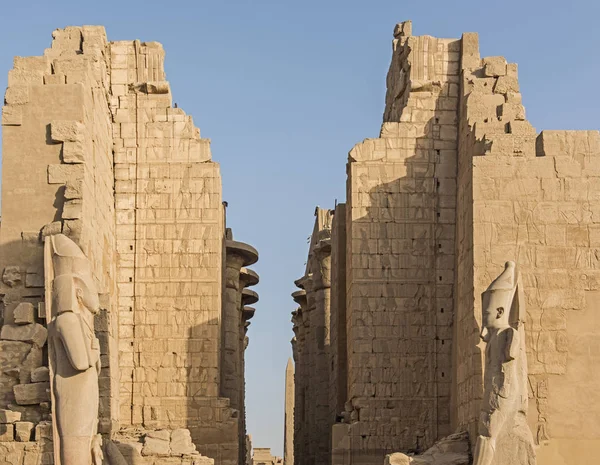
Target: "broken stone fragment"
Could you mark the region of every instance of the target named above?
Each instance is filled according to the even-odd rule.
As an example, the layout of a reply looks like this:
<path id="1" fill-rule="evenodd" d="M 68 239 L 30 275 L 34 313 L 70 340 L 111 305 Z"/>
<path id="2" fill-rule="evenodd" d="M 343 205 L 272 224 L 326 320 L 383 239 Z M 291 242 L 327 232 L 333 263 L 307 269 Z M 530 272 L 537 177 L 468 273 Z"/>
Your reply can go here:
<path id="1" fill-rule="evenodd" d="M 463 432 L 454 434 L 440 440 L 424 453 L 422 455 L 410 456 L 403 453 L 395 453 L 386 456 L 384 465 L 469 465 L 470 461 L 469 454 L 470 449 L 469 445 L 468 434 Z"/>
<path id="2" fill-rule="evenodd" d="M 29 442 L 31 439 L 32 433 L 34 426 L 33 422 L 20 421 L 15 423 L 15 440 L 21 442 Z"/>
<path id="3" fill-rule="evenodd" d="M 2 279 L 4 283 L 11 287 L 13 287 L 21 283 L 21 279 L 22 281 L 20 270 L 18 266 L 8 266 L 4 268 Z"/>
<path id="4" fill-rule="evenodd" d="M 13 311 L 14 319 L 15 324 L 20 325 L 34 323 L 35 310 L 33 305 L 31 303 L 23 302 L 18 305 Z"/>
<path id="5" fill-rule="evenodd" d="M 62 222 L 60 221 L 54 221 L 56 222 L 49 223 L 45 225 L 42 229 L 41 233 L 43 237 L 47 237 L 46 236 L 58 234 L 62 232 Z"/>
<path id="6" fill-rule="evenodd" d="M 6 424 L 13 423 L 21 420 L 21 412 L 17 412 L 5 409 L 0 409 L 0 424 Z"/>
<path id="7" fill-rule="evenodd" d="M 172 431 L 171 436 L 171 455 L 179 455 L 192 454 L 196 452 L 196 448 L 192 441 L 190 431 L 187 429 L 177 429 Z"/>
<path id="8" fill-rule="evenodd" d="M 31 376 L 31 382 L 35 383 L 49 381 L 49 368 L 44 366 L 42 366 L 32 371 Z"/>
<path id="9" fill-rule="evenodd" d="M 50 387 L 49 382 L 43 382 L 41 383 L 21 384 L 13 386 L 13 390 L 17 404 L 22 405 L 32 405 L 50 401 L 49 391 Z"/>
<path id="10" fill-rule="evenodd" d="M 170 451 L 170 444 L 169 439 L 162 439 L 154 437 L 146 436 L 143 447 L 141 453 L 142 456 L 168 456 Z"/>
<path id="11" fill-rule="evenodd" d="M 408 20 L 410 21 L 406 21 L 396 24 L 393 34 L 395 38 L 406 37 L 408 37 L 412 35 L 412 21 Z"/>
<path id="12" fill-rule="evenodd" d="M 52 422 L 48 421 L 42 421 L 36 425 L 35 430 L 35 441 L 48 440 L 53 440 L 53 433 Z"/>
<path id="13" fill-rule="evenodd" d="M 5 340 L 27 342 L 32 343 L 38 347 L 42 347 L 45 343 L 47 338 L 47 329 L 42 325 L 35 323 L 30 323 L 32 324 L 20 325 L 5 324 L 0 331 L 0 339 Z"/>

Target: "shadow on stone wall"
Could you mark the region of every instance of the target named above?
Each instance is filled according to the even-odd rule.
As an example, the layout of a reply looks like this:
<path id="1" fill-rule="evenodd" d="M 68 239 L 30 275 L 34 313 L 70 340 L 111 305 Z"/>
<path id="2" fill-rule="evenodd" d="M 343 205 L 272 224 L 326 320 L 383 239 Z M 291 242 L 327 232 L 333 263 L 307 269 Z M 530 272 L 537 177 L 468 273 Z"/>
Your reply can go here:
<path id="1" fill-rule="evenodd" d="M 188 376 L 186 389 L 187 403 L 187 418 L 185 427 L 190 430 L 194 444 L 202 455 L 212 458 L 220 465 L 236 465 L 238 460 L 238 430 L 239 412 L 229 407 L 229 399 L 219 397 L 219 366 L 221 359 L 219 351 L 220 347 L 219 342 L 221 321 L 212 319 L 206 323 L 189 328 L 187 343 L 187 356 L 191 363 L 187 368 Z"/>
<path id="2" fill-rule="evenodd" d="M 437 98 L 432 118 L 425 123 L 399 123 L 399 136 L 385 134 L 387 122 L 382 130 L 384 137 L 374 142 L 385 146 L 385 156 L 377 157 L 382 162 L 352 163 L 359 174 L 354 182 L 360 193 L 352 192 L 353 214 L 362 198 L 368 194 L 366 214 L 350 223 L 349 237 L 354 278 L 349 291 L 354 293 L 352 306 L 348 306 L 350 354 L 359 368 L 348 374 L 353 406 L 352 418 L 359 424 L 349 426 L 349 442 L 338 451 L 351 450 L 352 460 L 382 461 L 386 454 L 398 451 L 420 453 L 432 446 L 436 440 L 453 432 L 451 424 L 456 367 L 453 326 L 456 322 L 456 283 L 461 277 L 457 276 L 455 255 L 458 246 L 472 251 L 472 246 L 457 243 L 465 240 L 456 236 L 457 112 L 453 110 L 453 121 L 448 121 L 450 111 Z M 479 329 L 472 310 L 460 312 L 471 316 L 460 323 L 478 334 Z M 403 144 L 413 142 L 408 130 L 418 131 L 414 156 L 404 157 L 407 148 Z M 481 372 L 481 351 L 475 344 L 470 369 Z M 483 392 L 471 392 L 472 398 L 480 399 Z M 372 180 L 377 177 L 382 182 L 372 188 Z M 473 208 L 470 204 L 457 206 L 467 211 Z M 349 463 L 347 455 L 342 461 L 334 459 L 334 463 Z M 372 427 L 359 427 L 362 422 L 370 423 Z M 440 95 L 448 95 L 448 88 L 443 88 Z M 473 228 L 468 222 L 464 228 Z"/>

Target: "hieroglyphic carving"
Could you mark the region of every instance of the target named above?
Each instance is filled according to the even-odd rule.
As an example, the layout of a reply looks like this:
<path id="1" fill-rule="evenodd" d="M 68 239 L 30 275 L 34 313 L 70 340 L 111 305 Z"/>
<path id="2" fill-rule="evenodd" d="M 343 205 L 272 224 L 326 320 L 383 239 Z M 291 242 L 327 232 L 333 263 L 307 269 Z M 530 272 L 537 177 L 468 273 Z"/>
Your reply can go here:
<path id="1" fill-rule="evenodd" d="M 524 322 L 525 309 L 519 275 L 514 262 L 509 261 L 505 265 L 505 269 L 482 294 L 482 327 L 481 338 L 486 342 L 484 384 L 484 395 L 481 408 L 478 437 L 474 454 L 474 465 L 535 465 L 535 458 L 532 435 L 526 422 L 526 416 L 528 400 L 527 377 L 527 361 L 525 347 Z"/>
<path id="2" fill-rule="evenodd" d="M 94 315 L 99 309 L 99 300 L 89 261 L 79 247 L 64 234 L 46 236 L 45 243 L 46 304 L 49 333 L 49 355 L 54 426 L 55 465 L 102 465 L 101 437 L 97 434 L 99 397 L 98 378 L 100 370 L 100 358 L 99 343 L 94 332 Z"/>

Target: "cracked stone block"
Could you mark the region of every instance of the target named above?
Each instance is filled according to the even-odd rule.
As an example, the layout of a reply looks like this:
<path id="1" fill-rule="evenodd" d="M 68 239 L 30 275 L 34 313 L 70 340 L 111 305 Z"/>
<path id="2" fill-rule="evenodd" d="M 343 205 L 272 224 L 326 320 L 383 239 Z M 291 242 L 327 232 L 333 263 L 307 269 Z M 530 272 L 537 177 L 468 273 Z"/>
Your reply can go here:
<path id="1" fill-rule="evenodd" d="M 20 270 L 18 266 L 8 266 L 4 268 L 2 279 L 4 283 L 11 287 L 13 287 L 21 283 L 22 278 L 21 275 Z"/>
<path id="2" fill-rule="evenodd" d="M 15 324 L 20 325 L 34 323 L 35 310 L 33 305 L 31 303 L 23 302 L 18 305 L 13 311 L 14 319 Z"/>
<path id="3" fill-rule="evenodd" d="M 49 382 L 45 382 L 41 383 L 21 384 L 13 386 L 13 390 L 17 404 L 22 405 L 32 405 L 50 401 L 50 393 L 49 395 L 50 386 Z"/>
<path id="4" fill-rule="evenodd" d="M 33 343 L 39 347 L 42 347 L 46 341 L 47 337 L 47 329 L 43 326 L 36 323 L 24 325 L 17 325 L 5 324 L 0 331 L 0 339 L 11 341 L 17 341 Z"/>

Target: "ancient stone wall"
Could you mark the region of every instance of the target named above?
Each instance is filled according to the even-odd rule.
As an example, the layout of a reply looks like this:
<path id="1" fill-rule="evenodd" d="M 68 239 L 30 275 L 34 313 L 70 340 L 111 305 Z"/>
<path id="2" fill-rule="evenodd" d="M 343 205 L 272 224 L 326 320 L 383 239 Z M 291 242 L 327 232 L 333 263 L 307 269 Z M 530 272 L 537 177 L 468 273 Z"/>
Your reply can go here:
<path id="1" fill-rule="evenodd" d="M 241 392 L 233 399 L 221 396 L 225 222 L 219 165 L 211 160 L 209 139 L 202 139 L 191 118 L 171 103 L 170 89 L 164 73 L 164 52 L 160 43 L 133 41 L 108 43 L 103 27 L 87 26 L 54 31 L 52 47 L 41 57 L 15 58 L 15 68 L 10 72 L 2 118 L 3 132 L 3 220 L 0 234 L 3 307 L 0 340 L 0 408 L 23 415 L 13 422 L 0 422 L 6 441 L 22 437 L 23 423 L 33 423 L 31 436 L 42 443 L 29 449 L 44 454 L 44 464 L 52 461 L 52 433 L 36 435 L 36 424 L 48 427 L 50 415 L 44 300 L 43 236 L 62 232 L 76 241 L 92 264 L 102 308 L 95 322 L 103 369 L 100 375 L 100 432 L 108 435 L 124 427 L 145 427 L 145 431 L 188 428 L 198 449 L 219 464 L 236 464 L 245 451 L 244 396 Z M 244 288 L 259 281 L 254 271 L 238 271 L 240 297 L 233 321 L 240 368 L 234 381 L 239 391 L 244 389 L 243 350 L 247 344 L 247 321 L 254 313 L 241 304 L 257 301 L 256 293 Z M 23 458 L 17 444 L 10 451 Z"/>
<path id="2" fill-rule="evenodd" d="M 477 34 L 465 34 L 461 40 L 411 36 L 410 22 L 397 25 L 381 137 L 364 141 L 349 152 L 346 229 L 347 233 L 345 330 L 339 319 L 340 264 L 336 232 L 338 217 L 334 217 L 332 271 L 330 406 L 334 405 L 344 362 L 338 361 L 339 338 L 347 336 L 347 402 L 332 430 L 332 463 L 376 463 L 389 451 L 422 452 L 440 438 L 455 430 L 467 430 L 474 445 L 483 391 L 483 346 L 479 338 L 481 327 L 481 294 L 509 259 L 517 262 L 523 282 L 529 374 L 528 423 L 535 436 L 539 464 L 592 463 L 598 449 L 596 356 L 592 341 L 597 337 L 593 313 L 598 297 L 596 235 L 600 134 L 596 131 L 543 131 L 539 136 L 525 117 L 515 66 L 501 57 L 480 58 Z M 310 336 L 311 325 L 305 325 L 305 307 L 310 309 L 310 297 L 295 314 L 295 354 L 301 362 L 310 346 L 298 342 Z M 306 397 L 297 396 L 297 402 L 310 412 Z M 306 445 L 303 436 L 297 439 L 296 453 Z M 310 377 L 296 386 L 311 386 Z"/>
<path id="3" fill-rule="evenodd" d="M 71 236 L 92 260 L 94 276 L 100 293 L 102 309 L 97 317 L 98 338 L 101 342 L 102 371 L 100 375 L 100 432 L 109 433 L 116 426 L 118 400 L 116 350 L 117 325 L 115 291 L 115 244 L 112 140 L 107 100 L 108 82 L 105 33 L 102 27 L 80 27 L 54 31 L 52 46 L 40 57 L 15 58 L 15 68 L 10 71 L 3 112 L 3 193 L 3 222 L 0 234 L 0 260 L 3 268 L 4 324 L 0 338 L 32 343 L 25 367 L 17 368 L 25 358 L 10 348 L 6 348 L 7 364 L 16 364 L 19 382 L 13 389 L 16 400 L 8 391 L 1 407 L 21 411 L 24 420 L 40 425 L 49 419 L 48 371 L 41 379 L 40 365 L 47 365 L 45 342 L 30 336 L 45 330 L 43 254 L 42 235 L 63 232 Z M 51 460 L 52 450 L 45 445 L 52 439 L 52 433 L 39 438 L 46 461 Z M 0 376 L 0 384 L 14 384 L 6 364 Z"/>
<path id="4" fill-rule="evenodd" d="M 344 409 L 347 398 L 347 349 L 346 326 L 346 213 L 345 204 L 338 204 L 335 208 L 332 222 L 331 243 L 331 292 L 329 365 L 330 369 L 329 402 L 329 420 L 331 425 L 337 422 Z"/>
<path id="5" fill-rule="evenodd" d="M 297 323 L 296 351 L 295 352 L 298 374 L 295 378 L 299 383 L 296 387 L 299 396 L 296 401 L 295 428 L 294 436 L 297 440 L 293 458 L 303 464 L 325 464 L 329 463 L 330 447 L 330 430 L 331 424 L 329 412 L 330 364 L 329 354 L 330 344 L 330 297 L 331 275 L 331 229 L 332 211 L 316 207 L 315 222 L 311 239 L 305 275 L 294 283 L 301 289 L 292 295 L 300 306 L 295 316 Z"/>
<path id="6" fill-rule="evenodd" d="M 349 155 L 347 191 L 347 275 L 348 400 L 347 423 L 336 425 L 334 451 L 341 463 L 382 460 L 389 450 L 423 450 L 449 431 L 454 263 L 454 241 L 458 84 L 460 42 L 454 39 L 410 36 L 409 23 L 397 32 L 389 74 L 384 121 L 379 139 L 368 139 L 354 147 Z"/>
<path id="7" fill-rule="evenodd" d="M 502 57 L 479 58 L 477 35 L 470 34 L 463 37 L 462 58 L 462 90 L 459 174 L 464 197 L 472 199 L 472 211 L 459 220 L 458 263 L 473 272 L 465 273 L 457 290 L 456 347 L 456 426 L 473 430 L 480 407 L 482 355 L 478 345 L 478 329 L 481 323 L 481 294 L 491 277 L 495 276 L 508 258 L 516 260 L 522 273 L 527 312 L 525 327 L 527 339 L 530 396 L 528 421 L 538 443 L 538 464 L 594 463 L 600 442 L 600 433 L 594 419 L 598 418 L 597 371 L 598 358 L 593 348 L 599 330 L 594 327 L 594 307 L 598 301 L 597 243 L 600 152 L 600 134 L 596 131 L 544 131 L 538 134 L 525 118 L 515 64 L 510 64 Z"/>

